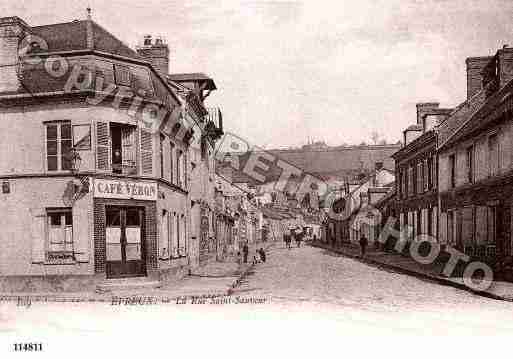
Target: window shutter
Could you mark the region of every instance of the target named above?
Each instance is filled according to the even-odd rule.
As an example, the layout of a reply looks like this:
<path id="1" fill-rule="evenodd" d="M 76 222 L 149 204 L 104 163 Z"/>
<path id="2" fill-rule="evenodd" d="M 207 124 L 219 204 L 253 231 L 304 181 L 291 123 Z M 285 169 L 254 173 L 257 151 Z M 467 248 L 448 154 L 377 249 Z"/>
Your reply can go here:
<path id="1" fill-rule="evenodd" d="M 437 207 L 433 207 L 432 216 L 432 236 L 435 237 L 438 242 L 440 242 L 438 230 L 438 209 Z"/>
<path id="2" fill-rule="evenodd" d="M 447 232 L 448 226 L 447 216 L 447 212 L 441 212 L 440 214 L 439 233 L 439 242 L 443 244 L 449 243 L 447 238 L 448 234 Z"/>
<path id="3" fill-rule="evenodd" d="M 473 220 L 473 207 L 466 207 L 462 209 L 462 217 L 461 240 L 463 246 L 474 244 L 473 243 L 473 227 L 474 229 Z"/>
<path id="4" fill-rule="evenodd" d="M 42 209 L 32 209 L 31 214 L 32 218 L 30 227 L 31 239 L 31 255 L 32 263 L 45 263 L 45 241 L 46 239 L 45 230 L 46 212 Z"/>
<path id="5" fill-rule="evenodd" d="M 75 257 L 78 262 L 85 263 L 89 262 L 89 255 L 90 251 L 89 240 L 91 238 L 89 228 L 88 203 L 85 201 L 77 201 L 73 208 L 73 240 L 75 253 Z"/>
<path id="6" fill-rule="evenodd" d="M 476 207 L 476 241 L 475 241 L 477 245 L 483 244 L 486 242 L 487 234 L 487 207 L 483 206 L 480 206 Z"/>
<path id="7" fill-rule="evenodd" d="M 108 122 L 96 122 L 96 140 L 97 144 L 96 149 L 96 162 L 98 170 L 108 171 L 110 168 L 110 160 L 111 156 L 110 154 L 111 150 L 110 145 L 110 131 Z"/>
<path id="8" fill-rule="evenodd" d="M 426 158 L 424 161 L 424 172 L 423 170 L 424 178 L 424 191 L 426 191 L 428 190 L 429 178 L 429 170 L 430 170 L 428 165 L 428 161 Z"/>
<path id="9" fill-rule="evenodd" d="M 153 155 L 152 157 L 153 151 L 152 134 L 150 130 L 145 129 L 141 128 L 140 131 L 140 141 L 141 163 L 141 168 L 142 174 L 151 175 L 153 174 Z"/>

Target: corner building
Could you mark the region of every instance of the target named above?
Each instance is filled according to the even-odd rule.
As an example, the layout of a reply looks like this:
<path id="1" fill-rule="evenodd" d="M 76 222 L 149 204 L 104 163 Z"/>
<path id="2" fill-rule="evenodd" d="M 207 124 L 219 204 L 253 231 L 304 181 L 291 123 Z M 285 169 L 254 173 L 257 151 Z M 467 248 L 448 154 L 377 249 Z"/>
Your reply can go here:
<path id="1" fill-rule="evenodd" d="M 18 17 L 0 18 L 0 179 L 2 190 L 0 194 L 0 289 L 6 291 L 40 291 L 85 290 L 110 283 L 118 278 L 142 277 L 157 283 L 170 277 L 179 276 L 195 265 L 188 249 L 199 245 L 189 241 L 190 217 L 188 148 L 193 132 L 179 124 L 185 106 L 164 76 L 147 60 L 90 19 L 66 23 L 31 27 Z"/>

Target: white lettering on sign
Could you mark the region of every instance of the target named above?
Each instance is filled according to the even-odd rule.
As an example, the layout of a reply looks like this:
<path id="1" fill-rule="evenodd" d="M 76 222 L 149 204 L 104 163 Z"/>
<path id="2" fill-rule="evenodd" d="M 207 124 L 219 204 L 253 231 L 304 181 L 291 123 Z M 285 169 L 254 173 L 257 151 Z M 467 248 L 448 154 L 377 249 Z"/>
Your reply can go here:
<path id="1" fill-rule="evenodd" d="M 130 199 L 145 200 L 149 200 L 153 201 L 157 200 L 157 184 L 149 182 L 139 182 L 119 180 L 94 179 L 94 197 L 101 198 Z"/>

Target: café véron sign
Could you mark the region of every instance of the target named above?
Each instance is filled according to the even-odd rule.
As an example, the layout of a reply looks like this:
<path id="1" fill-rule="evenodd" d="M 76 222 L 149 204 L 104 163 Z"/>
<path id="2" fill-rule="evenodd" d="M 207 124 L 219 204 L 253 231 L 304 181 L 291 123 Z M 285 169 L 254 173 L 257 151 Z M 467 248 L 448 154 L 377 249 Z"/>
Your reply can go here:
<path id="1" fill-rule="evenodd" d="M 125 199 L 148 200 L 154 201 L 157 200 L 157 184 L 155 183 L 138 181 L 115 180 L 99 179 L 95 178 L 93 183 L 94 189 L 94 197 L 99 198 Z"/>

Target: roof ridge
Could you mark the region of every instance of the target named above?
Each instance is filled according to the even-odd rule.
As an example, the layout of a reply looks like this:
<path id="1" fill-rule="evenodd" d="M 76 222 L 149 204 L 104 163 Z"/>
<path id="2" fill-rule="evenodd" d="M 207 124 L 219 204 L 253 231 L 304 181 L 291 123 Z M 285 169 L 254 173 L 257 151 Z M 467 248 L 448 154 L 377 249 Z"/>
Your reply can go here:
<path id="1" fill-rule="evenodd" d="M 60 25 L 64 25 L 76 23 L 84 23 L 89 20 L 80 20 L 76 19 L 74 20 L 65 22 L 61 22 L 52 24 L 38 25 L 34 26 L 30 26 L 30 28 L 35 28 L 48 27 Z"/>

